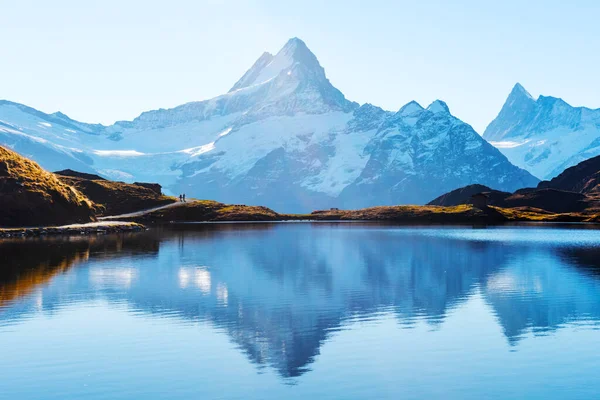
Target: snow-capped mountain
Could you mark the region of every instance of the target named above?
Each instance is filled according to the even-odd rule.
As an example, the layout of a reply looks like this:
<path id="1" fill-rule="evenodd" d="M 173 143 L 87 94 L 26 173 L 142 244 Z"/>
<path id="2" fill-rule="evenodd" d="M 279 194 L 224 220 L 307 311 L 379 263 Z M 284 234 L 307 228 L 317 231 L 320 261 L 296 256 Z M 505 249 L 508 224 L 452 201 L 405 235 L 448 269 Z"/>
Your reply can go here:
<path id="1" fill-rule="evenodd" d="M 512 163 L 527 170 L 540 179 L 551 179 L 567 168 L 577 164 L 582 161 L 600 154 L 600 109 L 595 110 L 583 107 L 572 107 L 560 98 L 541 96 L 536 100 L 518 82 L 511 92 L 498 116 L 487 128 L 483 136 L 504 153 Z"/>
<path id="2" fill-rule="evenodd" d="M 0 102 L 0 142 L 37 161 L 50 171 L 69 168 L 87 172 L 95 172 L 112 179 L 159 182 L 173 193 L 185 192 L 189 197 L 208 198 L 227 202 L 266 205 L 281 211 L 306 211 L 327 207 L 361 207 L 389 204 L 424 203 L 449 190 L 475 183 L 510 191 L 538 183 L 535 177 L 511 164 L 499 151 L 485 141 L 467 124 L 452 116 L 445 103 L 438 100 L 425 109 L 413 101 L 396 112 L 390 112 L 369 104 L 359 105 L 346 99 L 343 94 L 330 83 L 316 57 L 300 39 L 293 38 L 275 56 L 265 52 L 227 93 L 210 100 L 188 103 L 172 109 L 145 112 L 132 121 L 120 121 L 111 126 L 94 125 L 77 122 L 60 113 L 48 115 L 25 106 L 8 102 Z"/>

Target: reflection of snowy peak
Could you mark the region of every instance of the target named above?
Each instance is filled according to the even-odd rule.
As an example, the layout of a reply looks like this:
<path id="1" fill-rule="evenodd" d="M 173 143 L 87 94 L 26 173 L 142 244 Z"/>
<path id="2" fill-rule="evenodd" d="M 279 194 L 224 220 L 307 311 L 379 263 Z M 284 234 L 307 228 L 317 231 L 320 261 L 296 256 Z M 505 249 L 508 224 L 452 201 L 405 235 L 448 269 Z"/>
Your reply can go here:
<path id="1" fill-rule="evenodd" d="M 527 170 L 539 178 L 549 179 L 557 175 L 565 169 L 593 156 L 600 154 L 600 110 L 594 110 L 582 107 L 572 107 L 560 98 L 540 96 L 536 101 L 520 84 L 516 84 L 496 119 L 487 128 L 483 137 L 489 140 L 507 156 L 512 163 Z"/>
<path id="2" fill-rule="evenodd" d="M 382 204 L 425 203 L 443 192 L 477 182 L 503 191 L 536 184 L 536 178 L 512 165 L 469 126 L 451 115 L 445 103 L 437 100 L 426 109 L 412 101 L 395 114 L 368 104 L 361 106 L 348 100 L 329 81 L 315 56 L 300 39 L 293 38 L 275 56 L 265 52 L 228 93 L 209 100 L 189 103 L 173 108 L 145 112 L 132 121 L 122 121 L 107 127 L 76 122 L 61 114 L 48 115 L 14 103 L 0 103 L 0 141 L 52 170 L 69 168 L 88 172 L 93 171 L 115 179 L 157 181 L 174 192 L 185 192 L 189 195 L 237 203 L 262 204 L 284 211 L 307 211 L 323 207 L 363 207 Z"/>
<path id="3" fill-rule="evenodd" d="M 386 232 L 358 226 L 348 230 L 322 225 L 261 224 L 234 228 L 216 224 L 199 230 L 149 232 L 132 236 L 117 237 L 109 235 L 89 241 L 75 240 L 31 242 L 25 241 L 0 241 L 0 251 L 5 257 L 0 283 L 8 284 L 7 296 L 0 297 L 0 307 L 17 300 L 0 313 L 0 326 L 17 323 L 35 313 L 54 314 L 73 301 L 73 294 L 78 294 L 77 301 L 93 304 L 100 300 L 147 317 L 168 318 L 172 321 L 209 321 L 214 328 L 227 335 L 254 364 L 271 366 L 284 377 L 299 376 L 308 370 L 327 338 L 353 321 L 374 321 L 384 312 L 397 320 L 398 326 L 415 328 L 415 323 L 426 322 L 429 329 L 443 326 L 455 318 L 454 311 L 481 297 L 490 306 L 508 341 L 514 346 L 531 332 L 550 332 L 567 327 L 576 328 L 600 320 L 600 282 L 592 271 L 598 268 L 599 253 L 581 244 L 570 248 L 561 237 L 575 233 L 560 232 L 543 242 L 536 240 L 536 234 L 520 229 L 508 233 L 514 240 L 508 244 L 478 230 L 468 232 L 452 229 L 413 232 L 397 228 Z M 16 278 L 18 290 L 11 290 L 13 272 Z M 23 263 L 31 268 L 23 272 Z"/>

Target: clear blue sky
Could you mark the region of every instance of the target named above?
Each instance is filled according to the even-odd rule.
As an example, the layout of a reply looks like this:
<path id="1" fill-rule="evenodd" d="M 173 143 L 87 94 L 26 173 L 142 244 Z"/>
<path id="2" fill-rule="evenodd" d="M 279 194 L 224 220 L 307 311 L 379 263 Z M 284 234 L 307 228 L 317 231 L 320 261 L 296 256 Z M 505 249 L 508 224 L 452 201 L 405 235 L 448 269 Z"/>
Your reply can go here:
<path id="1" fill-rule="evenodd" d="M 61 111 L 76 119 L 107 124 L 123 119 L 132 119 L 145 110 L 175 106 L 186 102 L 210 98 L 226 92 L 264 51 L 276 52 L 290 37 L 301 37 L 318 57 L 332 83 L 350 99 L 360 103 L 369 102 L 390 110 L 396 110 L 412 99 L 426 105 L 437 98 L 445 100 L 454 114 L 474 126 L 480 133 L 497 114 L 514 83 L 519 81 L 535 96 L 542 94 L 561 97 L 572 104 L 600 108 L 600 23 L 600 4 L 597 0 L 441 1 L 267 0 L 258 1 L 192 0 L 51 0 L 0 0 L 0 98 L 24 103 L 46 112 Z"/>

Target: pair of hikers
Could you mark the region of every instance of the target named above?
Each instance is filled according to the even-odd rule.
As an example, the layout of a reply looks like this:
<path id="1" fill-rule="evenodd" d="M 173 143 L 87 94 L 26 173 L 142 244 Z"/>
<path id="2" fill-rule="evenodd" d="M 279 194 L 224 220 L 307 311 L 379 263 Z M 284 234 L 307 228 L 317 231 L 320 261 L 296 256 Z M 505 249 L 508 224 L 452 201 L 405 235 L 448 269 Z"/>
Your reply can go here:
<path id="1" fill-rule="evenodd" d="M 186 195 L 184 194 L 180 194 L 179 197 L 179 201 L 182 202 L 186 202 Z"/>

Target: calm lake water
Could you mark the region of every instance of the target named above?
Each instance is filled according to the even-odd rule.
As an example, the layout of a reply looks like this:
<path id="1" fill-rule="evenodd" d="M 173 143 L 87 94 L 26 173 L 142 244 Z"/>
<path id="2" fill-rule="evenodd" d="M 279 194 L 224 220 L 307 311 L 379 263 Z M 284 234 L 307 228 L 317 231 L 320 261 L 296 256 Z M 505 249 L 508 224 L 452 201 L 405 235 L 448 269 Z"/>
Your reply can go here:
<path id="1" fill-rule="evenodd" d="M 600 397 L 600 231 L 581 227 L 422 228 L 340 223 L 191 225 L 130 235 L 0 241 L 0 399 L 432 399 L 588 399 Z"/>

